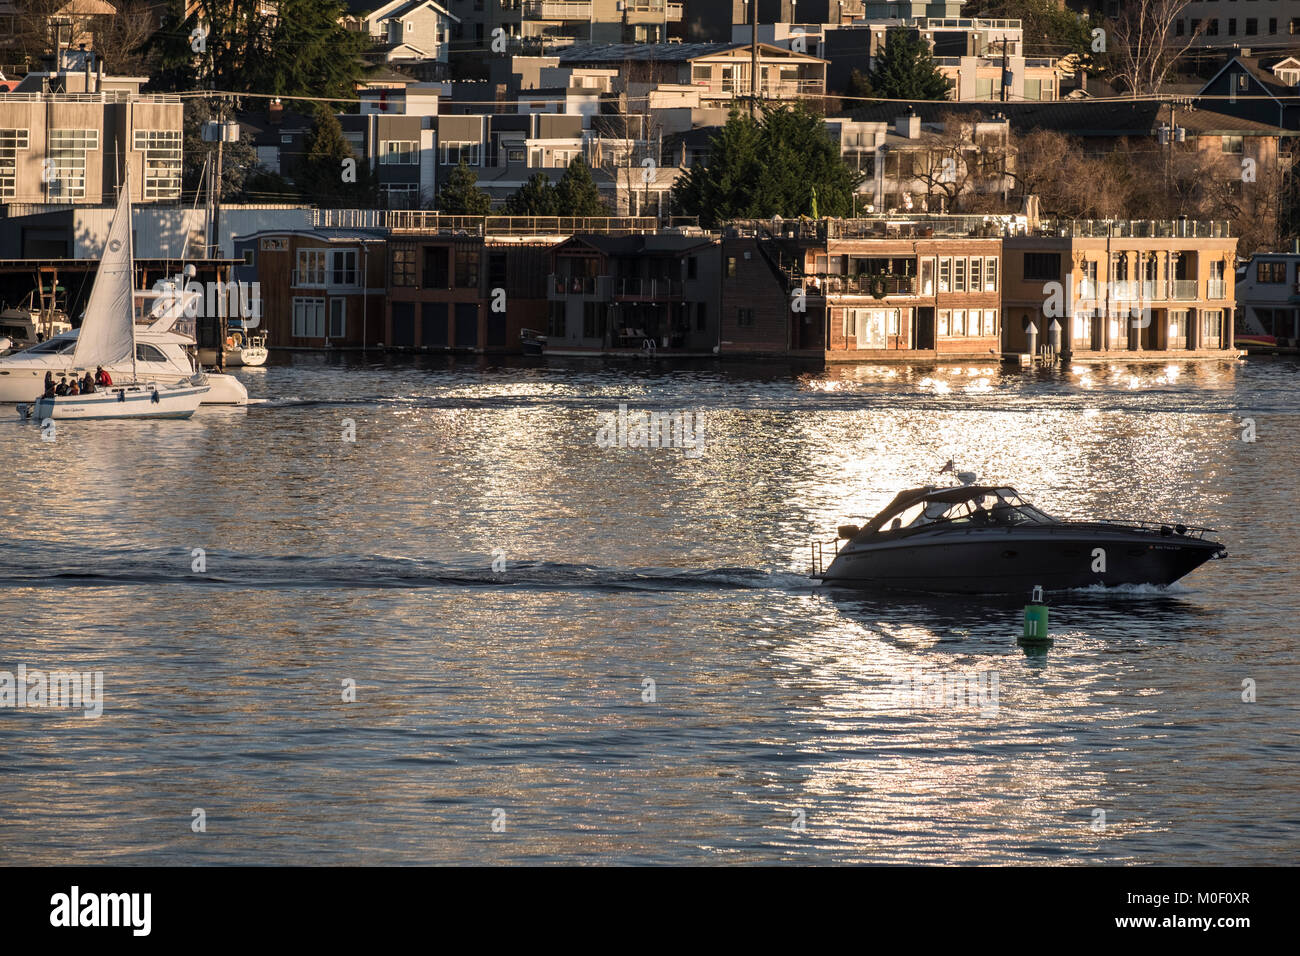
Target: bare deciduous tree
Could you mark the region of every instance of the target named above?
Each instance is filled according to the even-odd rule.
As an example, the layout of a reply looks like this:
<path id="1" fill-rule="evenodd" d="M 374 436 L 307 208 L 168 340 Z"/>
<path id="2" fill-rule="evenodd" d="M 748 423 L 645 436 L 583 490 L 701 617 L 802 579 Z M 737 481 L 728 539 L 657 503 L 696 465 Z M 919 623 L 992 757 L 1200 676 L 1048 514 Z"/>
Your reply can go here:
<path id="1" fill-rule="evenodd" d="M 1128 86 L 1131 96 L 1159 93 L 1176 62 L 1206 29 L 1208 20 L 1202 22 L 1184 36 L 1177 36 L 1175 26 L 1190 0 L 1127 0 L 1119 14 L 1110 24 L 1110 58 L 1114 77 Z"/>

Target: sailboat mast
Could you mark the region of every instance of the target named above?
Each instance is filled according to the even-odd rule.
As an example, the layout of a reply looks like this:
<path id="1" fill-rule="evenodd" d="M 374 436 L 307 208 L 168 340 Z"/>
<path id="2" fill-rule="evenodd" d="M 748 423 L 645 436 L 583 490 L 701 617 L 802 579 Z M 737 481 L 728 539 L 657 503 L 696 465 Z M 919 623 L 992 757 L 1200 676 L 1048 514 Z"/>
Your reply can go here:
<path id="1" fill-rule="evenodd" d="M 132 382 L 137 381 L 137 349 L 135 339 L 135 287 L 133 225 L 131 218 L 132 214 L 129 194 L 130 184 L 130 170 L 128 165 L 124 176 L 123 189 L 127 190 L 127 201 L 126 205 L 127 225 L 126 231 L 128 271 L 128 286 L 131 332 L 131 344 Z"/>

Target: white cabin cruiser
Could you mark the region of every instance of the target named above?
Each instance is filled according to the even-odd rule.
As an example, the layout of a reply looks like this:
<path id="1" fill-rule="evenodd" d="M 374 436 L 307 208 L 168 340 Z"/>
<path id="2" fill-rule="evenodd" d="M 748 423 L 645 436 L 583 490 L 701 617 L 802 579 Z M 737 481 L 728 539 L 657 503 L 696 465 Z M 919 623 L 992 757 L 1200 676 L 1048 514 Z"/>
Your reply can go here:
<path id="1" fill-rule="evenodd" d="M 72 393 L 56 388 L 49 371 L 41 396 L 30 405 L 19 405 L 20 412 L 43 423 L 54 419 L 190 418 L 210 388 L 202 373 L 193 374 L 188 382 L 159 382 L 139 373 L 137 358 L 132 230 L 128 174 L 121 193 L 87 303 L 84 318 L 69 359 L 73 377 Z M 92 387 L 95 371 L 127 367 L 129 374 L 118 374 L 112 383 L 102 380 L 99 387 Z M 85 392 L 79 391 L 75 382 L 84 370 Z"/>
<path id="2" fill-rule="evenodd" d="M 226 367 L 260 367 L 266 363 L 269 353 L 266 345 L 268 333 L 250 331 L 254 326 L 243 327 L 237 326 L 232 323 L 223 351 L 224 363 Z M 210 365 L 216 365 L 216 348 L 211 349 L 200 349 L 198 353 L 200 360 Z"/>
<path id="3" fill-rule="evenodd" d="M 155 290 L 135 290 L 136 315 L 142 314 L 147 325 L 137 324 L 135 328 L 135 374 L 162 384 L 188 382 L 199 372 L 189 351 L 196 344 L 193 338 L 175 331 L 173 327 L 202 293 L 194 289 L 186 290 L 183 276 L 159 284 Z M 42 394 L 45 372 L 52 372 L 56 378 L 74 373 L 74 354 L 80 330 L 73 329 L 24 350 L 0 357 L 0 403 L 32 402 Z M 248 392 L 239 380 L 230 375 L 207 373 L 209 391 L 204 394 L 203 404 L 243 405 L 248 403 Z M 104 367 L 114 379 L 131 374 L 132 362 L 128 359 Z"/>

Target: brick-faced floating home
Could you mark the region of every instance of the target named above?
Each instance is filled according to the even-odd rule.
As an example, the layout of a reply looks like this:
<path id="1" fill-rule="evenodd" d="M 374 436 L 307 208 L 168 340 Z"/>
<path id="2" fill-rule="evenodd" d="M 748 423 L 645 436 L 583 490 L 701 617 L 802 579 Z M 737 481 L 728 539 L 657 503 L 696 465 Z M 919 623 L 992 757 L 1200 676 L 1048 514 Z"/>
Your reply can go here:
<path id="1" fill-rule="evenodd" d="M 630 236 L 576 235 L 551 250 L 551 274 L 547 277 L 548 319 L 548 354 L 575 354 L 646 352 L 681 355 L 715 355 L 720 311 L 718 241 L 694 228 Z"/>
<path id="2" fill-rule="evenodd" d="M 1001 257 L 1004 232 L 1023 231 L 1025 221 L 1015 218 L 917 216 L 910 218 L 731 223 L 722 242 L 723 298 L 721 354 L 789 354 L 828 361 L 931 361 L 985 359 L 1001 353 Z"/>
<path id="3" fill-rule="evenodd" d="M 1004 306 L 1007 316 L 1004 348 L 1012 353 L 1026 351 L 1026 329 L 1034 323 L 1040 344 L 1046 342 L 1052 320 L 1059 322 L 1061 348 L 1067 359 L 1198 357 L 1217 358 L 1234 354 L 1234 290 L 1236 243 L 1226 222 L 1168 221 L 1079 221 L 1044 222 L 1034 234 L 1004 240 Z"/>
<path id="4" fill-rule="evenodd" d="M 386 241 L 381 230 L 314 229 L 261 231 L 234 239 L 235 255 L 244 261 L 234 269 L 234 280 L 259 283 L 262 318 L 261 328 L 268 332 L 268 345 L 277 348 L 350 348 L 376 345 L 385 339 L 385 270 L 387 262 Z"/>

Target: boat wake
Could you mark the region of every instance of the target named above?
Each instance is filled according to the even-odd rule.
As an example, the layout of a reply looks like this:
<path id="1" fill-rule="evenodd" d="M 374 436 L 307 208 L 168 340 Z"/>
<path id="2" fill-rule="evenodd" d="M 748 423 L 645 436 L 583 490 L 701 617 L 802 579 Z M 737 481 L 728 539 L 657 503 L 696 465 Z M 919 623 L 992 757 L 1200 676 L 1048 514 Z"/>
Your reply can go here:
<path id="1" fill-rule="evenodd" d="M 379 555 L 348 555 L 321 557 L 252 555 L 211 549 L 203 555 L 203 571 L 196 571 L 190 550 L 111 549 L 89 557 L 83 548 L 33 542 L 8 542 L 0 546 L 0 587 L 106 587 L 166 584 L 203 587 L 273 589 L 405 589 L 455 587 L 492 589 L 666 591 L 752 590 L 757 589 L 812 590 L 817 582 L 795 572 L 736 567 L 704 569 L 658 568 L 612 568 L 541 561 L 506 560 L 501 570 L 493 570 L 490 559 L 477 563 L 459 563 Z"/>

